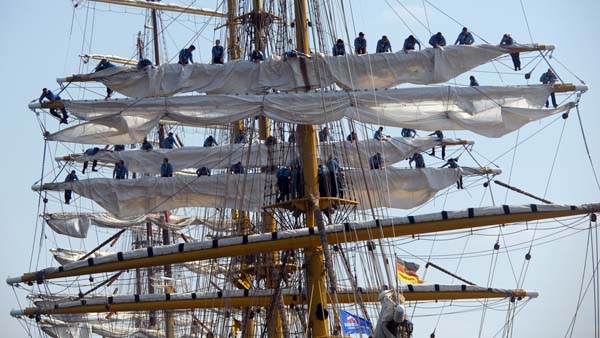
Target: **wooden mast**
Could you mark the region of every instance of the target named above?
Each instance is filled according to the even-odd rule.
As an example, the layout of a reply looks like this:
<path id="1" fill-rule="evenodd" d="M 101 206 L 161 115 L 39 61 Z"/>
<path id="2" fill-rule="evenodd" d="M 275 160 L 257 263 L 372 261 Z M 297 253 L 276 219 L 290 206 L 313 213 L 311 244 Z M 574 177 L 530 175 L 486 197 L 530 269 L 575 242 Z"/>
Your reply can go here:
<path id="1" fill-rule="evenodd" d="M 306 248 L 305 255 L 305 261 L 307 266 L 308 284 L 307 293 L 309 297 L 309 336 L 316 337 L 329 337 L 329 329 L 327 305 L 327 292 L 325 280 L 325 269 L 322 245 Z M 317 171 L 317 149 L 316 130 L 314 125 L 298 125 L 299 144 L 302 162 L 305 195 L 317 198 L 316 204 L 318 204 L 319 193 Z M 310 55 L 308 31 L 307 5 L 306 0 L 295 0 L 295 12 L 296 48 L 302 54 Z M 310 228 L 316 228 L 315 209 L 310 205 L 306 211 L 306 226 Z M 306 81 L 307 72 L 305 59 L 300 57 L 301 70 Z"/>
<path id="2" fill-rule="evenodd" d="M 157 9 L 153 6 L 150 10 L 152 23 L 153 41 L 155 63 L 156 67 L 160 65 L 159 29 L 157 15 Z M 165 332 L 166 338 L 174 338 L 174 319 L 172 311 L 165 310 L 164 314 L 165 318 Z M 172 276 L 171 264 L 164 264 L 164 290 L 165 294 L 173 293 L 173 288 L 171 284 Z M 168 245 L 171 243 L 169 229 L 165 226 L 162 230 L 162 245 Z M 165 137 L 165 126 L 161 122 L 158 126 L 159 147 L 162 147 Z M 170 211 L 164 211 L 165 223 L 169 222 Z M 148 229 L 152 235 L 152 226 L 150 223 Z M 161 0 L 148 0 L 148 2 L 158 2 Z"/>

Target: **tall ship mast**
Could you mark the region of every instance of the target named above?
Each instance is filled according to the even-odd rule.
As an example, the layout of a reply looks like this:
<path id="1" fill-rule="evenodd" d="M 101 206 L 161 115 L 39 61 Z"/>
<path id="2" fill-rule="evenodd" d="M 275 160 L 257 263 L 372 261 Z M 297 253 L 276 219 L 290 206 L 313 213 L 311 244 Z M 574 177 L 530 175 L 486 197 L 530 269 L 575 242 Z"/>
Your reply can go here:
<path id="1" fill-rule="evenodd" d="M 42 228 L 34 233 L 36 240 L 51 232 L 54 240 L 37 244 L 32 252 L 48 250 L 55 263 L 44 265 L 43 261 L 6 279 L 24 305 L 9 314 L 21 322 L 31 337 L 384 337 L 435 336 L 441 318 L 462 307 L 481 314 L 480 337 L 487 312 L 500 309 L 506 317 L 501 326 L 503 336 L 511 336 L 516 315 L 531 300 L 545 296 L 523 287 L 537 231 L 551 230 L 554 219 L 569 228 L 597 237 L 598 200 L 582 205 L 561 205 L 502 178 L 503 170 L 477 151 L 474 140 L 456 137 L 456 131 L 496 140 L 533 122 L 569 118 L 589 87 L 562 81 L 550 60 L 555 46 L 541 43 L 519 44 L 505 33 L 500 44 L 489 43 L 464 28 L 455 45 L 447 45 L 439 33 L 426 40 L 409 36 L 401 49 L 393 51 L 387 37 L 366 42 L 363 32 L 350 37 L 351 2 L 234 0 L 219 1 L 213 9 L 151 0 L 91 0 L 73 2 L 75 10 L 104 10 L 110 15 L 140 13 L 144 18 L 144 28 L 137 34 L 131 57 L 90 50 L 78 53 L 82 65 L 78 74 L 57 74 L 58 89 L 44 88 L 42 96 L 29 104 L 42 126 L 45 153 L 53 168 L 44 161 L 41 179 L 31 186 L 40 199 Z M 515 288 L 494 284 L 493 275 L 508 236 L 528 231 L 534 232 Z M 510 63 L 528 79 L 539 72 L 541 84 L 479 85 L 473 75 L 469 87 L 452 81 L 484 66 Z M 433 255 L 434 245 L 464 238 L 494 238 L 493 250 L 484 253 L 453 250 L 445 255 Z M 447 260 L 461 261 L 468 256 L 492 258 L 488 281 L 474 281 Z M 446 199 L 476 190 L 491 204 L 445 210 Z M 527 204 L 497 203 L 493 192 L 506 190 L 523 197 Z M 168 51 L 169 25 L 185 26 L 176 51 Z M 431 250 L 427 256 L 404 248 L 421 243 Z M 429 315 L 437 318 L 435 325 L 422 325 Z M 436 212 L 420 213 L 419 208 L 433 205 Z M 207 27 L 214 28 L 213 37 L 204 42 Z M 597 275 L 593 290 L 600 289 Z"/>

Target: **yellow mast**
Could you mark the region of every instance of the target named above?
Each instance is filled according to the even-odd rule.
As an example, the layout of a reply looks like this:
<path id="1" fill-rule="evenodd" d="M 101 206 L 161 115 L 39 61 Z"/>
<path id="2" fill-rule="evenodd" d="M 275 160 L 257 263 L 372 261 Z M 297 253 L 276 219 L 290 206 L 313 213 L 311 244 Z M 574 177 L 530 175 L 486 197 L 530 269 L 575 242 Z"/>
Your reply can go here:
<path id="1" fill-rule="evenodd" d="M 139 301 L 117 301 L 112 297 L 107 298 L 100 304 L 87 304 L 87 302 L 80 302 L 76 305 L 67 307 L 57 307 L 47 306 L 25 308 L 11 311 L 12 316 L 26 316 L 38 314 L 52 315 L 61 314 L 72 314 L 89 313 L 166 310 L 228 308 L 241 308 L 251 306 L 257 306 L 266 307 L 270 305 L 272 296 L 268 294 L 249 295 L 239 294 L 220 297 L 215 293 L 205 295 L 193 294 L 186 294 L 172 295 L 169 300 L 144 300 L 142 294 Z M 421 291 L 418 286 L 413 286 L 413 291 L 404 290 L 403 295 L 406 301 L 431 301 L 503 298 L 508 297 L 518 299 L 528 297 L 534 298 L 539 295 L 535 292 L 528 292 L 522 289 L 508 290 L 471 286 L 448 286 L 438 285 L 439 291 Z M 355 293 L 349 290 L 342 290 L 337 293 L 338 301 L 343 304 L 352 304 L 356 302 Z M 364 302 L 377 302 L 381 290 L 358 290 Z M 286 292 L 283 296 L 284 303 L 288 305 L 301 303 L 303 295 L 295 292 Z"/>
<path id="2" fill-rule="evenodd" d="M 244 237 L 240 238 L 236 244 L 226 245 L 219 245 L 218 241 L 200 243 L 197 249 L 185 250 L 185 244 L 181 253 L 175 248 L 164 254 L 160 255 L 155 254 L 151 257 L 130 258 L 126 260 L 103 263 L 99 263 L 94 259 L 86 265 L 68 270 L 60 269 L 50 272 L 39 271 L 26 273 L 20 276 L 6 279 L 8 284 L 41 282 L 45 280 L 98 273 L 177 263 L 225 257 L 239 256 L 257 253 L 306 248 L 318 248 L 320 244 L 319 236 L 315 233 L 309 233 L 299 236 L 281 236 L 279 231 L 276 237 L 270 236 L 261 240 L 250 240 L 244 241 Z M 565 207 L 558 210 L 545 210 L 540 206 L 532 205 L 530 211 L 477 216 L 467 216 L 437 220 L 418 221 L 412 217 L 412 222 L 394 224 L 394 220 L 380 220 L 380 231 L 372 231 L 371 227 L 352 228 L 346 229 L 336 229 L 327 233 L 327 239 L 330 245 L 344 243 L 414 235 L 437 232 L 483 227 L 492 225 L 516 223 L 594 213 L 600 211 L 600 203 L 575 207 Z M 470 210 L 463 213 L 470 214 Z M 442 216 L 448 213 L 443 211 Z"/>
<path id="3" fill-rule="evenodd" d="M 316 337 L 329 337 L 329 328 L 327 310 L 327 292 L 325 280 L 325 269 L 322 245 L 306 248 L 305 259 L 307 264 L 308 282 L 307 292 L 309 296 L 309 336 Z M 299 125 L 297 131 L 302 162 L 305 196 L 314 196 L 318 200 L 319 196 L 317 172 L 317 147 L 315 125 Z M 295 14 L 296 48 L 299 52 L 310 55 L 308 31 L 307 5 L 305 0 L 295 0 Z M 314 207 L 309 205 L 306 211 L 306 226 L 310 228 L 316 228 Z M 307 76 L 306 64 L 303 58 L 299 58 L 303 76 Z"/>

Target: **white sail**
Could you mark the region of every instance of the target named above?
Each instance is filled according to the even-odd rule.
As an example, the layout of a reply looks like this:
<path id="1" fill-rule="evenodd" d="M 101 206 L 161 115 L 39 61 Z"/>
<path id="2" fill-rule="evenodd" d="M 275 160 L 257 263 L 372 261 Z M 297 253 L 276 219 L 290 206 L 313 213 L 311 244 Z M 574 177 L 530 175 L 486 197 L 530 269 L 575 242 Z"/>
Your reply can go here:
<path id="1" fill-rule="evenodd" d="M 58 157 L 57 160 L 64 160 L 82 162 L 95 160 L 111 164 L 123 160 L 130 171 L 139 173 L 160 174 L 160 165 L 164 158 L 168 158 L 175 171 L 205 167 L 212 169 L 228 168 L 234 163 L 241 162 L 247 167 L 253 168 L 269 166 L 269 158 L 286 158 L 289 165 L 300 156 L 298 150 L 294 144 L 280 143 L 270 146 L 256 143 L 254 144 L 229 144 L 212 147 L 187 147 L 171 149 L 154 149 L 150 151 L 139 150 L 121 151 L 116 152 L 101 150 L 94 155 L 89 155 Z M 354 168 L 368 168 L 368 158 L 379 152 L 384 156 L 386 165 L 394 164 L 409 158 L 412 154 L 422 152 L 441 145 L 473 144 L 473 142 L 459 139 L 448 139 L 440 140 L 436 137 L 401 138 L 390 138 L 383 142 L 373 139 L 359 141 L 355 144 L 348 141 L 320 143 L 319 150 L 321 163 L 327 163 L 329 154 L 337 156 L 343 153 L 344 157 L 342 165 Z"/>
<path id="2" fill-rule="evenodd" d="M 69 249 L 61 248 L 53 248 L 49 250 L 53 255 L 56 261 L 62 265 L 74 262 L 80 260 L 84 256 L 85 256 L 87 252 L 82 250 Z M 108 255 L 111 253 L 101 251 L 97 251 L 87 256 L 90 258 L 96 258 Z"/>
<path id="3" fill-rule="evenodd" d="M 53 322 L 46 322 L 41 324 L 40 327 L 44 333 L 53 338 L 87 338 L 91 337 L 91 330 L 90 325 L 86 324 L 81 324 L 65 323 L 58 321 L 54 320 Z"/>
<path id="4" fill-rule="evenodd" d="M 190 216 L 170 215 L 168 224 L 165 220 L 163 215 L 153 214 L 133 217 L 121 218 L 116 217 L 108 213 L 55 213 L 42 215 L 51 229 L 60 234 L 78 238 L 86 238 L 90 225 L 94 225 L 99 227 L 120 229 L 143 226 L 148 222 L 173 231 L 180 230 L 187 226 L 194 225 L 203 225 L 214 231 L 225 231 L 233 229 L 234 226 L 230 220 L 219 221 L 214 218 L 210 219 Z"/>
<path id="5" fill-rule="evenodd" d="M 75 75 L 67 79 L 58 79 L 59 82 L 70 81 L 98 81 L 110 88 L 126 96 L 138 98 L 162 96 L 170 96 L 177 93 L 197 91 L 202 93 L 227 94 L 261 93 L 269 89 L 284 91 L 290 91 L 329 87 L 334 84 L 344 89 L 366 89 L 392 87 L 403 83 L 422 84 L 432 84 L 445 82 L 469 70 L 486 63 L 512 50 L 531 51 L 540 49 L 539 45 L 522 45 L 502 46 L 481 44 L 472 46 L 448 46 L 444 49 L 430 48 L 408 53 L 401 51 L 394 53 L 381 53 L 362 55 L 348 55 L 341 57 L 314 54 L 309 58 L 275 58 L 259 63 L 244 61 L 231 61 L 223 65 L 217 64 L 193 64 L 184 66 L 177 64 L 168 64 L 146 70 L 139 70 L 129 67 L 114 67 L 96 73 Z M 547 50 L 554 46 L 545 46 Z"/>
<path id="6" fill-rule="evenodd" d="M 75 116 L 87 122 L 64 129 L 48 136 L 50 140 L 94 144 L 125 144 L 139 142 L 161 121 L 191 126 L 202 126 L 223 124 L 263 114 L 272 120 L 300 124 L 324 124 L 346 117 L 357 121 L 387 126 L 412 128 L 420 130 L 468 130 L 489 137 L 499 137 L 515 130 L 530 122 L 568 110 L 574 103 L 568 103 L 556 109 L 542 109 L 553 87 L 542 85 L 527 86 L 435 87 L 396 89 L 362 92 L 333 92 L 290 94 L 246 95 L 207 95 L 164 98 L 152 98 L 140 100 L 80 101 L 65 101 L 63 106 Z M 39 107 L 38 103 L 30 107 Z"/>
<path id="7" fill-rule="evenodd" d="M 219 175 L 198 177 L 180 176 L 166 178 L 158 177 L 144 177 L 133 180 L 118 180 L 103 178 L 97 178 L 72 182 L 48 183 L 41 186 L 34 186 L 33 189 L 57 191 L 69 189 L 79 195 L 93 200 L 109 212 L 119 217 L 129 217 L 184 207 L 230 208 L 246 211 L 259 212 L 264 204 L 264 189 L 267 177 L 272 175 L 258 174 Z M 386 189 L 386 199 L 379 198 L 372 201 L 372 205 L 359 204 L 359 208 L 368 208 L 385 207 L 405 209 L 412 208 L 428 201 L 439 191 L 455 183 L 463 173 L 470 174 L 467 170 L 442 168 L 404 169 L 389 167 L 382 170 L 366 170 L 366 185 L 361 170 L 349 170 L 345 171 L 349 181 L 354 183 L 353 190 L 359 201 L 368 201 L 368 189 Z M 385 188 L 381 185 L 385 182 Z"/>

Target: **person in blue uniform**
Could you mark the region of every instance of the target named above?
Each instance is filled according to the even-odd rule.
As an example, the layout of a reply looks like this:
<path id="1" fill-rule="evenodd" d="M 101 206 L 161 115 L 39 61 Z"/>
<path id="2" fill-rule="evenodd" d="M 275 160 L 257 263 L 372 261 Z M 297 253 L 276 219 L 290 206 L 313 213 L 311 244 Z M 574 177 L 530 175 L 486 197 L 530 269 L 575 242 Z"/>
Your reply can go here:
<path id="1" fill-rule="evenodd" d="M 220 45 L 220 40 L 217 39 L 215 42 L 215 47 L 214 45 L 211 52 L 212 56 L 212 63 L 215 64 L 223 64 L 224 62 L 224 50 L 223 46 Z"/>
<path id="2" fill-rule="evenodd" d="M 203 146 L 205 147 L 209 147 L 218 146 L 218 144 L 215 139 L 212 135 L 209 135 L 205 140 Z"/>
<path id="3" fill-rule="evenodd" d="M 442 34 L 441 32 L 437 32 L 436 34 L 432 35 L 429 41 L 429 44 L 434 48 L 438 48 L 446 46 L 446 42 L 445 38 Z"/>
<path id="4" fill-rule="evenodd" d="M 202 167 L 198 169 L 197 169 L 196 173 L 198 177 L 203 176 L 211 176 L 211 171 L 205 166 Z"/>
<path id="5" fill-rule="evenodd" d="M 471 33 L 471 32 L 468 31 L 467 27 L 463 27 L 462 31 L 461 32 L 458 36 L 455 42 L 455 45 L 471 45 L 474 43 L 474 39 Z"/>
<path id="6" fill-rule="evenodd" d="M 231 165 L 230 170 L 231 173 L 234 174 L 244 174 L 245 172 L 245 168 L 242 164 L 240 160 L 236 163 Z"/>
<path id="7" fill-rule="evenodd" d="M 102 59 L 95 68 L 95 72 L 98 72 L 107 69 L 115 67 L 116 66 L 106 59 Z M 104 100 L 108 100 L 112 95 L 113 91 L 110 87 L 106 87 L 107 94 Z"/>
<path id="8" fill-rule="evenodd" d="M 414 138 L 416 135 L 416 131 L 415 129 L 407 128 L 402 128 L 401 132 L 401 136 L 403 137 L 410 138 Z"/>
<path id="9" fill-rule="evenodd" d="M 548 68 L 547 72 L 543 73 L 540 78 L 539 80 L 542 84 L 546 85 L 548 84 L 554 86 L 554 85 L 557 80 L 557 78 L 551 68 Z M 554 108 L 557 108 L 557 104 L 555 95 L 554 90 L 553 90 L 550 95 L 552 102 Z M 549 102 L 550 101 L 546 100 L 545 105 L 546 108 L 550 107 L 549 106 Z"/>
<path id="10" fill-rule="evenodd" d="M 116 163 L 113 172 L 113 178 L 117 179 L 118 180 L 127 179 L 128 177 L 128 169 L 123 160 L 120 160 L 120 161 Z"/>
<path id="11" fill-rule="evenodd" d="M 248 139 L 244 130 L 240 130 L 237 136 L 235 137 L 234 142 L 236 144 L 246 144 L 248 143 Z"/>
<path id="12" fill-rule="evenodd" d="M 415 165 L 415 168 L 425 168 L 425 162 L 423 156 L 419 153 L 414 153 L 412 157 L 409 160 L 409 165 L 412 169 L 412 164 L 414 161 Z"/>
<path id="13" fill-rule="evenodd" d="M 193 64 L 193 52 L 195 49 L 195 45 L 191 45 L 187 48 L 182 49 L 179 53 L 179 58 L 178 63 L 182 65 Z"/>
<path id="14" fill-rule="evenodd" d="M 153 149 L 153 148 L 152 144 L 148 141 L 146 137 L 143 140 L 141 147 L 142 150 L 149 151 Z"/>
<path id="15" fill-rule="evenodd" d="M 136 69 L 139 71 L 144 71 L 149 69 L 153 67 L 153 64 L 151 60 L 144 58 L 143 58 L 139 60 L 136 66 Z"/>
<path id="16" fill-rule="evenodd" d="M 377 152 L 376 154 L 369 158 L 369 161 L 370 169 L 383 169 L 384 164 L 384 160 L 380 152 Z"/>
<path id="17" fill-rule="evenodd" d="M 173 175 L 173 167 L 171 163 L 169 163 L 168 158 L 164 158 L 163 162 L 161 166 L 161 177 L 172 177 Z"/>
<path id="18" fill-rule="evenodd" d="M 329 129 L 326 125 L 323 129 L 318 132 L 318 136 L 319 142 L 326 142 L 331 140 L 331 137 Z"/>
<path id="19" fill-rule="evenodd" d="M 383 133 L 384 128 L 382 127 L 384 126 L 380 126 L 376 132 L 374 134 L 374 139 L 380 141 L 386 141 L 387 139 L 387 135 L 386 137 Z"/>
<path id="20" fill-rule="evenodd" d="M 437 130 L 427 136 L 433 136 L 437 137 L 440 142 L 443 140 L 444 136 L 442 131 L 441 130 Z M 446 146 L 442 144 L 441 147 L 441 152 L 442 158 L 444 161 L 445 157 L 446 151 Z M 431 156 L 435 156 L 435 147 L 432 148 Z"/>
<path id="21" fill-rule="evenodd" d="M 389 40 L 386 35 L 383 35 L 381 39 L 377 41 L 376 51 L 377 53 L 381 53 L 392 52 L 392 49 L 391 44 Z"/>
<path id="22" fill-rule="evenodd" d="M 367 40 L 363 37 L 366 35 L 362 32 L 360 32 L 358 37 L 354 39 L 354 43 L 355 53 L 358 55 L 367 54 Z"/>
<path id="23" fill-rule="evenodd" d="M 334 45 L 332 49 L 332 52 L 333 56 L 344 56 L 345 54 L 345 47 L 344 42 L 342 39 L 338 39 Z"/>
<path id="24" fill-rule="evenodd" d="M 76 174 L 75 170 L 72 170 L 66 177 L 64 181 L 65 182 L 72 182 L 77 181 L 79 180 Z M 65 204 L 70 204 L 70 200 L 72 199 L 72 190 L 68 189 L 65 189 L 64 196 L 65 200 Z"/>
<path id="25" fill-rule="evenodd" d="M 441 167 L 441 168 L 448 167 L 454 169 L 456 169 L 460 167 L 457 162 L 458 162 L 458 158 L 451 158 L 447 161 L 448 162 Z M 463 183 L 462 174 L 457 182 L 457 189 L 463 189 Z"/>
<path id="26" fill-rule="evenodd" d="M 282 167 L 277 170 L 276 174 L 277 182 L 277 186 L 279 191 L 279 195 L 276 200 L 278 202 L 284 201 L 289 199 L 290 195 L 291 176 L 291 172 L 290 168 L 286 167 Z"/>
<path id="27" fill-rule="evenodd" d="M 346 140 L 349 142 L 353 143 L 357 141 L 358 139 L 358 137 L 355 131 L 353 131 L 347 136 Z"/>
<path id="28" fill-rule="evenodd" d="M 504 34 L 500 43 L 501 46 L 510 46 L 517 43 L 516 40 L 513 39 L 510 34 L 506 33 L 507 34 Z M 517 52 L 513 53 L 510 53 L 511 58 L 513 63 L 514 69 L 516 71 L 521 69 L 520 54 Z"/>
<path id="29" fill-rule="evenodd" d="M 44 99 L 46 99 L 50 102 L 60 101 L 61 99 L 59 95 L 55 95 L 52 91 L 46 88 L 42 88 L 42 93 L 39 98 L 39 103 L 42 103 Z M 59 114 L 55 108 L 50 108 L 49 110 L 50 114 L 56 117 L 60 120 L 60 124 L 68 124 L 68 114 L 64 107 L 61 106 L 60 111 L 61 109 L 62 116 Z"/>
<path id="30" fill-rule="evenodd" d="M 163 140 L 162 144 L 162 148 L 168 149 L 172 149 L 176 146 L 179 147 L 179 145 L 176 140 L 172 132 L 169 132 L 167 137 Z"/>
<path id="31" fill-rule="evenodd" d="M 412 35 L 409 35 L 409 37 L 405 39 L 403 46 L 403 51 L 406 53 L 411 50 L 415 50 L 415 46 L 417 45 L 419 46 L 419 50 L 421 50 L 421 45 L 419 41 Z"/>
<path id="32" fill-rule="evenodd" d="M 469 77 L 470 81 L 470 86 L 474 87 L 475 86 L 479 86 L 479 84 L 475 77 L 472 75 Z"/>

